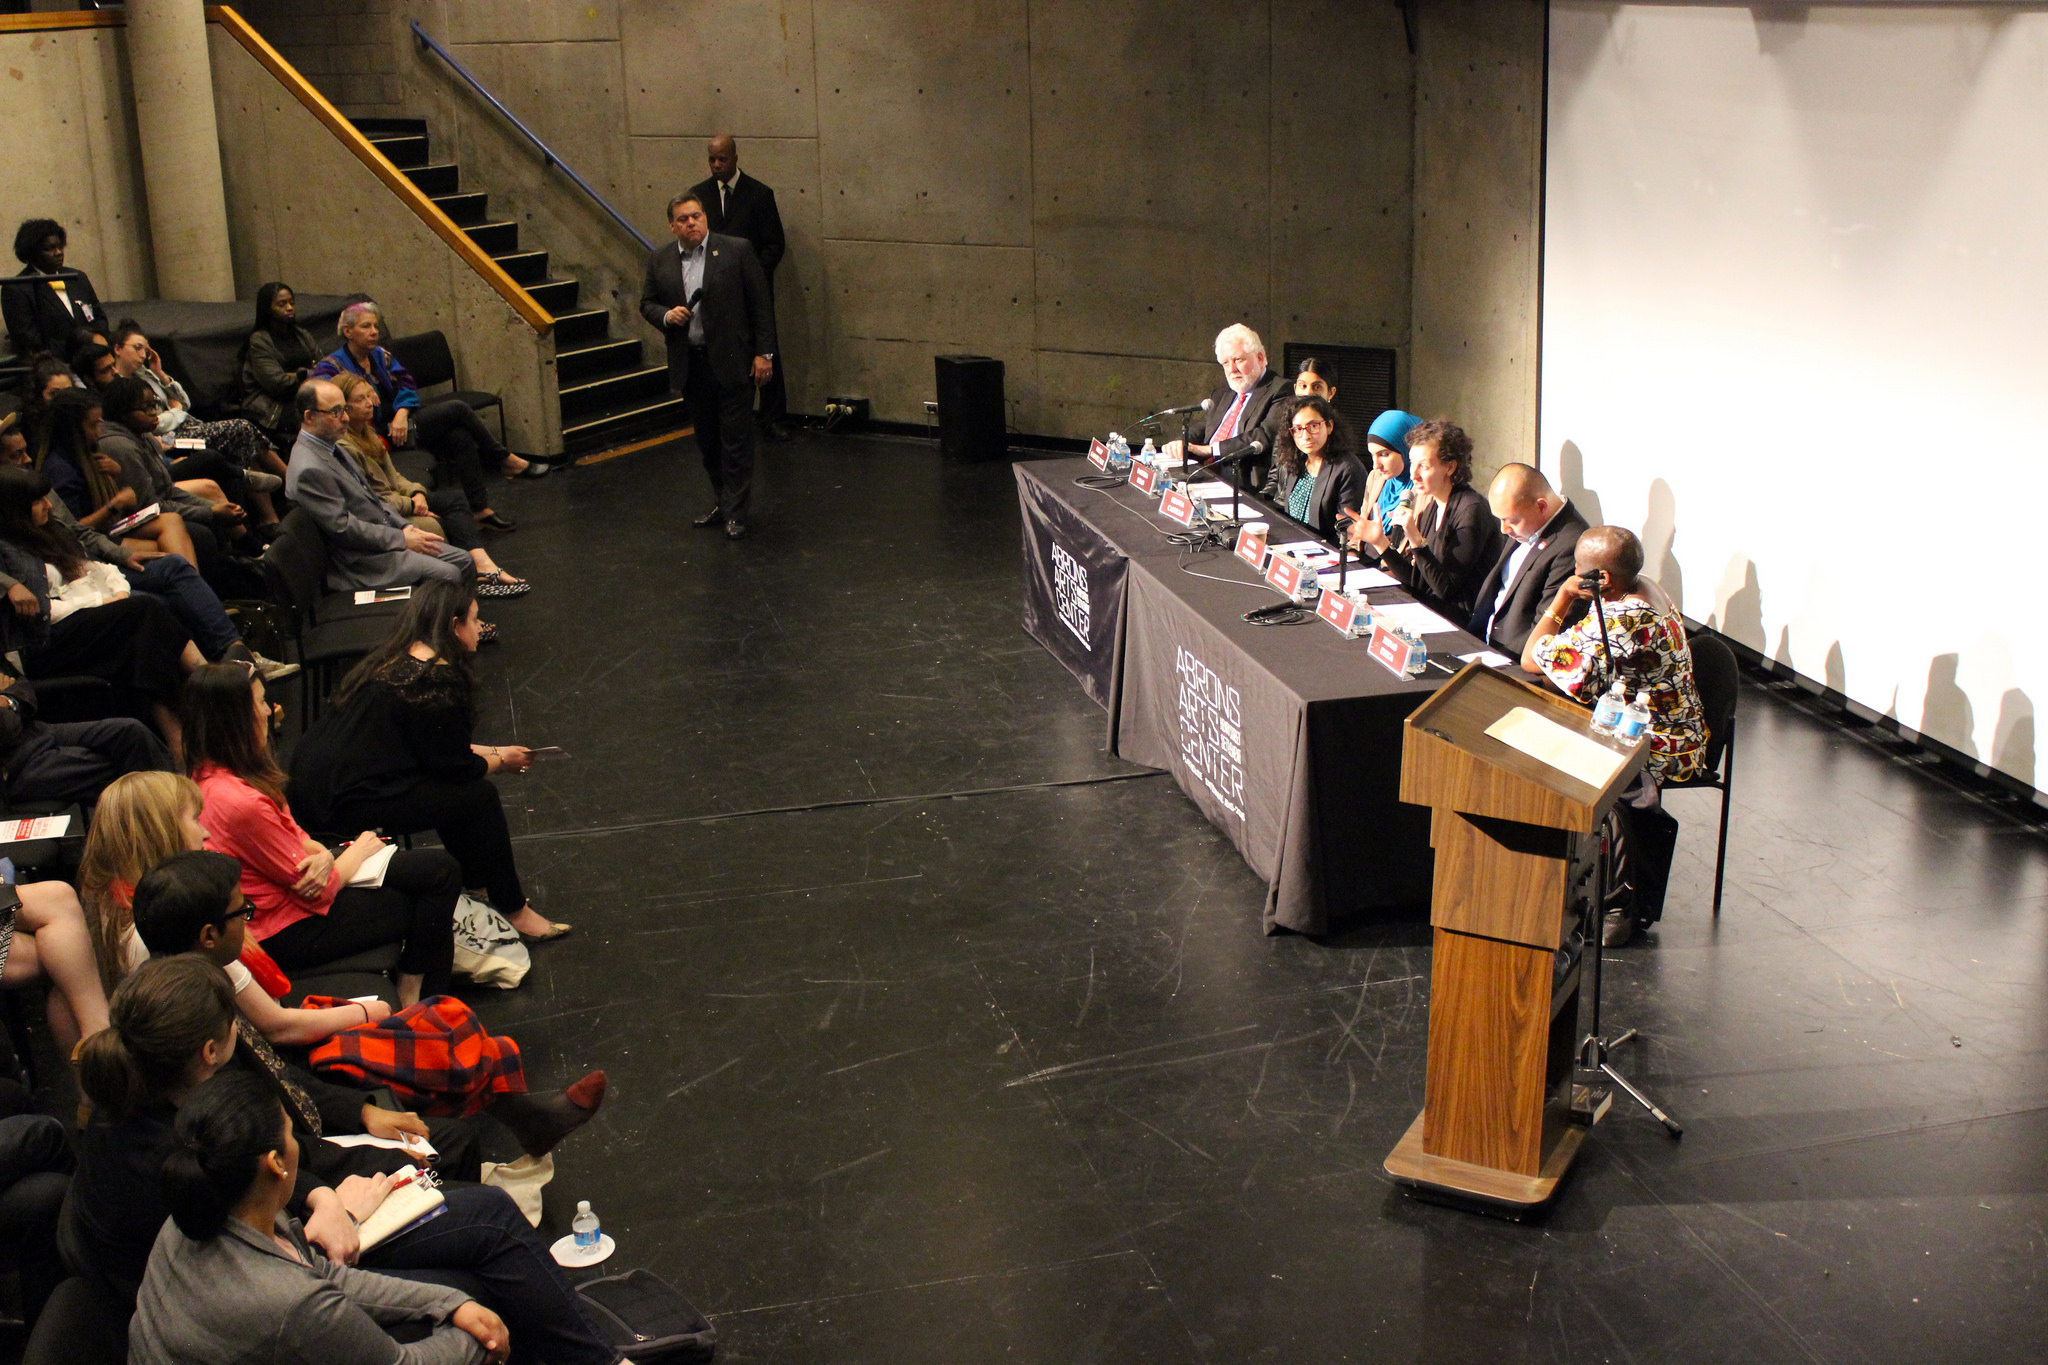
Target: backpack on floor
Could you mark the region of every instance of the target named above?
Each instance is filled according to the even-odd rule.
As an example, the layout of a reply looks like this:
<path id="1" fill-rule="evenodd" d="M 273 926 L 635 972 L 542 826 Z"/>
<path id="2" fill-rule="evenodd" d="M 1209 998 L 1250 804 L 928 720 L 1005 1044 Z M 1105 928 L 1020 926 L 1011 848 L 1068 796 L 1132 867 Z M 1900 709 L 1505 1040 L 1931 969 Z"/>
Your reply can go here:
<path id="1" fill-rule="evenodd" d="M 708 1365 L 716 1356 L 717 1330 L 669 1284 L 645 1269 L 638 1269 L 626 1273 L 601 1278 L 579 1285 L 577 1291 L 601 1337 L 638 1365 Z"/>

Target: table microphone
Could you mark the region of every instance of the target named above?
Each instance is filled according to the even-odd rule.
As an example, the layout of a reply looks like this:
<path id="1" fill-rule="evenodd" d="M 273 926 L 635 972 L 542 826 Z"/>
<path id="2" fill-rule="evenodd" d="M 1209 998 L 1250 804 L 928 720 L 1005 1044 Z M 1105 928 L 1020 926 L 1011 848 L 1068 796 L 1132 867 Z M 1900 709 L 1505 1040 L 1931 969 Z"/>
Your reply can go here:
<path id="1" fill-rule="evenodd" d="M 1189 415 L 1198 412 L 1205 412 L 1211 409 L 1214 400 L 1206 398 L 1198 403 L 1166 409 L 1140 420 L 1139 426 L 1163 417 Z"/>

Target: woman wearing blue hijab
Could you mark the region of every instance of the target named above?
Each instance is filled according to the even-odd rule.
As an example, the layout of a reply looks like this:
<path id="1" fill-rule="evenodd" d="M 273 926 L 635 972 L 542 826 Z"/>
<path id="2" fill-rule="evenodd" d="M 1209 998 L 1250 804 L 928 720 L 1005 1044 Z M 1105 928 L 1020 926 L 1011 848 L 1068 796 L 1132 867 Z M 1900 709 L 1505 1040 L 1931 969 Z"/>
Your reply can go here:
<path id="1" fill-rule="evenodd" d="M 1408 435 L 1422 420 L 1402 410 L 1387 410 L 1374 420 L 1368 431 L 1366 444 L 1373 466 L 1367 485 L 1367 503 L 1375 508 L 1384 534 L 1392 535 L 1394 530 L 1392 516 L 1402 497 L 1413 485 L 1412 474 L 1408 466 Z"/>

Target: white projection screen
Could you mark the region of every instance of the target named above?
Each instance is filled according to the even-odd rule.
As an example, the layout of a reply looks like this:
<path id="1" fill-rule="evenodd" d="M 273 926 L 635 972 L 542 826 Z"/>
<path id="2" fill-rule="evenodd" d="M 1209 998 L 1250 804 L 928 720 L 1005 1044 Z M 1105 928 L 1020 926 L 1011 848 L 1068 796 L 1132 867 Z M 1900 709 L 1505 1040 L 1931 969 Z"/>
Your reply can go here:
<path id="1" fill-rule="evenodd" d="M 1869 710 L 2038 789 L 2033 698 L 2048 690 L 2043 601 L 2048 575 L 2048 13 L 2003 6 L 1754 8 L 1557 2 L 1551 5 L 1539 441 L 1544 466 L 1593 520 L 1626 525 L 1643 535 L 1649 569 L 1686 612 Z"/>

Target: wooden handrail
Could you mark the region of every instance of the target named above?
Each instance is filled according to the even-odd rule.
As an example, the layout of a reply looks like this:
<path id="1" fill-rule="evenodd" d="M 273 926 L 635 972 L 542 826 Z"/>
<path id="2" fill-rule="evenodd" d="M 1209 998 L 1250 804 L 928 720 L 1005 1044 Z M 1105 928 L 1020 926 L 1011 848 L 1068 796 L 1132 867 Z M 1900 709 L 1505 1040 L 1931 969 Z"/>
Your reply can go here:
<path id="1" fill-rule="evenodd" d="M 50 31 L 126 26 L 125 11 L 55 11 L 0 16 L 0 33 Z"/>
<path id="2" fill-rule="evenodd" d="M 543 307 L 377 148 L 229 5 L 210 5 L 205 8 L 209 22 L 218 23 L 311 112 L 410 209 L 438 235 L 541 336 L 553 329 L 555 317 Z"/>

